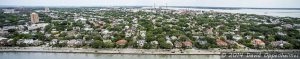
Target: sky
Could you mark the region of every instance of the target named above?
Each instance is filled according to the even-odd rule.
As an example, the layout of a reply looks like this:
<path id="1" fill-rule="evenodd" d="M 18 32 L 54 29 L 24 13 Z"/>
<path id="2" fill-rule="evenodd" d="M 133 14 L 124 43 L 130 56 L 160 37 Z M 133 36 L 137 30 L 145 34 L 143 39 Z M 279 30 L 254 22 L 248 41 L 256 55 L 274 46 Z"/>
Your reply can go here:
<path id="1" fill-rule="evenodd" d="M 171 6 L 193 6 L 212 7 L 249 7 L 268 8 L 300 8 L 300 0 L 0 0 L 0 5 L 11 6 L 153 6 L 154 4 L 157 6 L 164 6 L 166 5 Z"/>

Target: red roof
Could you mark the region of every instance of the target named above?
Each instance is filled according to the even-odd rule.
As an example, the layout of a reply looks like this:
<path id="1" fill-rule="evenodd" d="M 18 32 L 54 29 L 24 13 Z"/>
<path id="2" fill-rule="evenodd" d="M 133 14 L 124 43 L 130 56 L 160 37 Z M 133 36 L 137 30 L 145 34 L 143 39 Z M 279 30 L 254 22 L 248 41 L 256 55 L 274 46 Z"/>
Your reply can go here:
<path id="1" fill-rule="evenodd" d="M 183 42 L 184 46 L 192 46 L 192 42 L 190 41 L 187 41 Z"/>
<path id="2" fill-rule="evenodd" d="M 116 44 L 121 45 L 125 45 L 127 42 L 127 40 L 121 39 L 123 40 L 118 40 L 116 43 Z"/>
<path id="3" fill-rule="evenodd" d="M 252 42 L 257 45 L 261 45 L 265 44 L 262 40 L 258 39 L 254 39 Z"/>
<path id="4" fill-rule="evenodd" d="M 222 46 L 227 46 L 228 44 L 222 40 L 221 39 L 217 39 L 216 41 L 217 45 Z"/>

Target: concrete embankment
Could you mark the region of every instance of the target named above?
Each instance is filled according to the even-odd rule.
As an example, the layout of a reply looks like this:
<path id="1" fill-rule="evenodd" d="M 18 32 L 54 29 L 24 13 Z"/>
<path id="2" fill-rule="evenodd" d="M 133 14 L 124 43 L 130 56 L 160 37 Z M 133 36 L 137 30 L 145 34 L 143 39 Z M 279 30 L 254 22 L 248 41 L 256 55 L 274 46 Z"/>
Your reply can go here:
<path id="1" fill-rule="evenodd" d="M 59 48 L 43 47 L 0 47 L 0 52 L 39 52 L 56 53 L 92 53 L 109 54 L 166 54 L 183 55 L 219 55 L 220 53 L 221 52 L 207 50 L 203 50 L 187 49 L 184 50 L 180 49 L 133 49 L 129 48 L 119 49 L 115 48 L 109 49 L 100 49 L 84 48 Z"/>
<path id="2" fill-rule="evenodd" d="M 139 49 L 125 48 L 121 49 L 117 48 L 104 49 L 100 49 L 84 48 L 71 48 L 65 47 L 61 48 L 49 47 L 0 47 L 0 52 L 38 52 L 55 53 L 91 53 L 108 54 L 155 54 L 178 55 L 221 55 L 223 53 L 253 53 L 270 52 L 287 52 L 296 53 L 300 53 L 300 50 L 265 50 L 247 49 Z"/>

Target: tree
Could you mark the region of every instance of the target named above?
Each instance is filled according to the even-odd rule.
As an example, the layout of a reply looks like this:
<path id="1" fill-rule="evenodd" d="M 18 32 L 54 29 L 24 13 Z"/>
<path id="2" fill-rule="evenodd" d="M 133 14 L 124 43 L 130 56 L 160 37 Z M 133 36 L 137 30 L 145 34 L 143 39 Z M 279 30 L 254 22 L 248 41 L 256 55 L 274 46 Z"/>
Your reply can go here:
<path id="1" fill-rule="evenodd" d="M 275 36 L 274 35 L 270 35 L 269 37 L 268 35 L 267 41 L 271 42 L 274 41 L 275 41 Z"/>
<path id="2" fill-rule="evenodd" d="M 145 49 L 150 49 L 151 48 L 151 44 L 147 43 L 145 43 L 143 47 Z"/>
<path id="3" fill-rule="evenodd" d="M 110 42 L 103 42 L 105 43 L 101 45 L 104 45 L 101 47 L 106 48 L 112 48 L 116 45 L 114 43 Z"/>
<path id="4" fill-rule="evenodd" d="M 95 40 L 92 44 L 91 47 L 94 48 L 100 48 L 103 43 L 103 42 L 99 40 Z"/>
<path id="5" fill-rule="evenodd" d="M 172 45 L 168 43 L 164 42 L 160 42 L 162 43 L 159 43 L 161 48 L 166 49 L 171 49 L 172 47 Z"/>

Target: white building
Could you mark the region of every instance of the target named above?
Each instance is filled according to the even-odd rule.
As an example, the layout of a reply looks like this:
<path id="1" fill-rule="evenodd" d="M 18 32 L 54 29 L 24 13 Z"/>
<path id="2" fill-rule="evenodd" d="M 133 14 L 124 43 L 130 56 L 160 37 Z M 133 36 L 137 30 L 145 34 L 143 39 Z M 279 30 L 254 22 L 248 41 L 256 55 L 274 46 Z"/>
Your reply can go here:
<path id="1" fill-rule="evenodd" d="M 1 9 L 5 12 L 2 13 L 19 13 L 19 11 L 15 11 L 15 9 Z"/>

